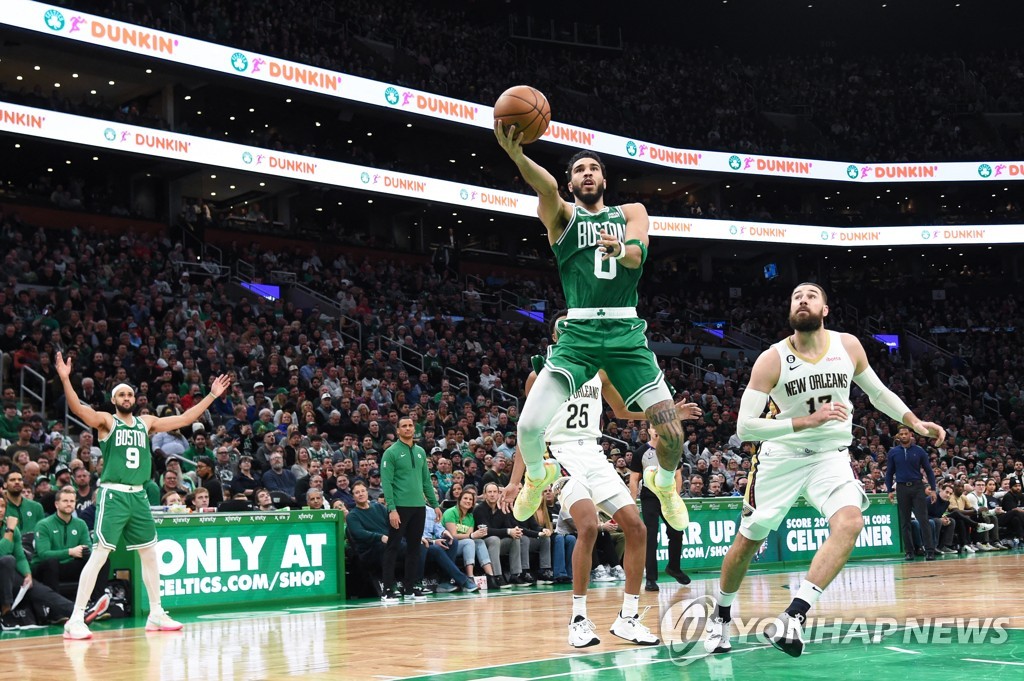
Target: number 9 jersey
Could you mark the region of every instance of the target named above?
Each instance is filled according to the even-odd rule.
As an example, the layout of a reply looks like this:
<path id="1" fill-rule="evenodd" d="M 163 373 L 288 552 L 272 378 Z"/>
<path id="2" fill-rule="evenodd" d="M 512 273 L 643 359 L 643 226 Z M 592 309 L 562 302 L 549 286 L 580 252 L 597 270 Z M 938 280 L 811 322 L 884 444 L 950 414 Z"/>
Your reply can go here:
<path id="1" fill-rule="evenodd" d="M 110 483 L 134 486 L 140 486 L 150 479 L 152 472 L 152 457 L 147 426 L 139 416 L 134 417 L 134 425 L 128 425 L 119 419 L 117 415 L 113 415 L 114 426 L 106 438 L 98 443 L 103 456 L 104 467 L 100 479 L 100 483 Z"/>
<path id="2" fill-rule="evenodd" d="M 841 334 L 834 331 L 827 331 L 829 343 L 824 353 L 817 358 L 807 358 L 798 354 L 788 338 L 773 345 L 780 358 L 781 368 L 779 380 L 769 394 L 769 418 L 787 419 L 807 416 L 820 409 L 828 409 L 831 401 L 848 405 L 850 417 L 845 421 L 828 421 L 818 426 L 771 439 L 772 443 L 785 445 L 806 454 L 849 447 L 852 441 L 853 414 L 850 393 L 855 367 L 842 342 Z"/>

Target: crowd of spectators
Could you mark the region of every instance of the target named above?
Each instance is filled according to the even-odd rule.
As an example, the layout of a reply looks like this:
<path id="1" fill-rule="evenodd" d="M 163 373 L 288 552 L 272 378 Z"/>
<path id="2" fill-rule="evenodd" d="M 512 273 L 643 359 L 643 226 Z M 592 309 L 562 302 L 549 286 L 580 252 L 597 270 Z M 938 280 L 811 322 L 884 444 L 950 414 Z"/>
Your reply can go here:
<path id="1" fill-rule="evenodd" d="M 234 293 L 216 274 L 183 266 L 195 255 L 164 238 L 35 228 L 8 213 L 0 225 L 0 249 L 7 265 L 7 282 L 0 294 L 0 347 L 4 362 L 0 436 L 11 443 L 0 459 L 0 476 L 19 471 L 25 497 L 37 496 L 48 513 L 54 513 L 56 490 L 69 485 L 76 491 L 76 513 L 87 521 L 102 458 L 90 432 L 65 432 L 62 390 L 51 360 L 58 350 L 74 360 L 73 382 L 85 404 L 110 411 L 109 392 L 120 381 L 135 385 L 139 411 L 159 415 L 182 412 L 207 392 L 212 377 L 225 372 L 235 375 L 234 387 L 189 430 L 154 436 L 156 474 L 148 489 L 153 504 L 175 509 L 336 507 L 348 513 L 382 499 L 379 464 L 400 416 L 412 416 L 438 496 L 446 508 L 458 508 L 462 500 L 500 529 L 515 530 L 518 548 L 488 542 L 460 511 L 435 540 L 464 535 L 480 548 L 457 550 L 469 578 L 474 563 L 495 588 L 568 578 L 565 522 L 554 503 L 522 532 L 482 507 L 508 479 L 519 405 L 532 354 L 543 354 L 549 341 L 541 324 L 502 321 L 498 310 L 445 270 L 381 258 L 358 260 L 301 246 L 277 252 L 255 240 L 227 248 L 224 256 L 256 264 L 258 276 L 273 270 L 293 271 L 303 283 L 337 301 L 345 317 Z M 927 447 L 940 486 L 995 482 L 998 499 L 1015 494 L 1008 480 L 1024 460 L 1020 340 L 1023 319 L 1016 295 L 993 300 L 988 293 L 1002 275 L 993 269 L 963 267 L 916 275 L 917 288 L 893 286 L 892 296 L 877 298 L 881 266 L 864 264 L 859 271 L 824 282 L 834 300 L 829 324 L 862 336 L 877 374 L 922 418 L 942 423 L 951 435 L 945 447 Z M 641 290 L 641 315 L 651 320 L 650 339 L 677 349 L 660 360 L 679 398 L 700 403 L 705 416 L 686 425 L 684 493 L 689 497 L 742 496 L 753 450 L 734 433 L 738 403 L 758 347 L 739 352 L 692 322 L 718 318 L 750 338 L 770 342 L 785 334 L 786 287 L 747 287 L 734 299 L 725 285 L 690 280 L 666 263 L 652 264 Z M 855 431 L 851 465 L 867 490 L 880 492 L 893 426 L 855 390 Z M 649 441 L 646 423 L 617 420 L 605 414 L 603 446 L 609 462 L 626 480 L 632 459 Z M 562 298 L 549 276 L 500 282 L 557 307 Z M 616 527 L 605 526 L 595 578 L 617 578 Z M 46 385 L 44 406 L 16 390 L 25 367 L 36 371 Z M 881 331 L 918 333 L 923 340 L 894 352 L 869 337 Z M 994 545 L 956 535 L 957 547 Z M 1002 541 L 1019 539 L 1016 524 L 1007 526 Z"/>

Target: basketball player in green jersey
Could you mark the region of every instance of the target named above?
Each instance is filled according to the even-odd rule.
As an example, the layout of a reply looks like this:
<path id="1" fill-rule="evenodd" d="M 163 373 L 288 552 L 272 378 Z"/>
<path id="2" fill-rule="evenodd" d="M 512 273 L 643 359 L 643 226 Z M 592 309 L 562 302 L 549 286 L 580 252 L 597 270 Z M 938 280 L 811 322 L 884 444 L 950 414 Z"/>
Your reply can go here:
<path id="1" fill-rule="evenodd" d="M 657 454 L 659 464 L 644 471 L 644 483 L 661 501 L 666 522 L 679 530 L 689 525 L 686 506 L 674 487 L 674 474 L 682 454 L 683 432 L 669 388 L 651 350 L 647 347 L 646 324 L 636 316 L 637 288 L 647 254 L 649 220 L 645 207 L 638 203 L 606 207 L 603 196 L 606 186 L 604 165 L 596 153 L 585 151 L 575 153 L 567 168 L 568 189 L 576 202 L 563 201 L 555 177 L 523 153 L 522 137 L 512 125 L 506 130 L 498 119 L 493 129 L 500 145 L 516 164 L 523 178 L 539 195 L 538 214 L 547 231 L 549 242 L 555 255 L 569 312 L 558 326 L 560 341 L 551 351 L 522 410 L 518 424 L 519 444 L 526 467 L 525 482 L 512 510 L 518 521 L 530 517 L 541 503 L 544 489 L 560 475 L 556 464 L 544 460 L 544 433 L 553 412 L 602 369 L 629 409 L 642 411 L 660 437 Z"/>
<path id="2" fill-rule="evenodd" d="M 74 612 L 65 626 L 64 638 L 89 639 L 92 635 L 84 620 L 84 611 L 100 570 L 123 536 L 127 550 L 139 550 L 143 578 L 149 599 L 150 612 L 146 625 L 146 631 L 173 631 L 183 626 L 170 618 L 161 606 L 155 524 L 143 485 L 152 475 L 152 458 L 149 435 L 179 429 L 194 423 L 230 385 L 230 377 L 223 374 L 214 380 L 209 394 L 183 414 L 169 417 L 134 416 L 135 396 L 133 388 L 123 383 L 116 386 L 111 393 L 115 414 L 98 412 L 81 402 L 71 384 L 71 360 L 65 361 L 59 351 L 54 362 L 64 389 L 67 403 L 72 412 L 85 423 L 98 431 L 104 465 L 97 492 L 96 536 L 98 541 L 81 573 Z"/>

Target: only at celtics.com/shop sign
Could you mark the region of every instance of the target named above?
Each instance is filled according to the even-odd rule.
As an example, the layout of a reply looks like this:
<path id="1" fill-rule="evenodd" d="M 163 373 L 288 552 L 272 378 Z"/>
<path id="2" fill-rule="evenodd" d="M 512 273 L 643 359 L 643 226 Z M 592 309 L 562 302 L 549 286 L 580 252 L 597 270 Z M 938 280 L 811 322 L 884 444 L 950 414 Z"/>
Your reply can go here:
<path id="1" fill-rule="evenodd" d="M 158 536 L 157 551 L 162 601 L 166 608 L 237 604 L 286 598 L 337 597 L 343 594 L 338 573 L 343 570 L 339 557 L 340 532 L 337 512 L 307 511 L 281 514 L 194 515 L 178 517 L 167 515 L 157 518 Z"/>

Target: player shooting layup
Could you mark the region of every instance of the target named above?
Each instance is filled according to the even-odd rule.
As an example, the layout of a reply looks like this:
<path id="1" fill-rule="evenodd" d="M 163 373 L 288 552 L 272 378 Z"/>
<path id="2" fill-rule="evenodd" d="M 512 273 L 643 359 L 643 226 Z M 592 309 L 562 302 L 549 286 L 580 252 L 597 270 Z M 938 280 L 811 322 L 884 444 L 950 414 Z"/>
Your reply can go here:
<path id="1" fill-rule="evenodd" d="M 170 631 L 182 629 L 182 625 L 171 619 L 163 609 L 160 600 L 156 528 L 143 485 L 152 475 L 152 458 L 149 435 L 179 429 L 196 421 L 230 385 L 230 377 L 223 375 L 216 378 L 208 395 L 183 414 L 168 417 L 134 416 L 135 391 L 125 383 L 115 386 L 111 393 L 116 414 L 98 412 L 81 402 L 71 384 L 71 360 L 65 361 L 59 351 L 54 364 L 63 385 L 68 406 L 74 414 L 90 427 L 97 429 L 104 463 L 97 494 L 96 534 L 98 541 L 81 573 L 73 614 L 65 626 L 64 638 L 89 639 L 92 635 L 84 620 L 85 608 L 100 570 L 123 536 L 127 550 L 139 550 L 143 579 L 149 599 L 150 612 L 146 625 L 146 631 Z"/>
<path id="2" fill-rule="evenodd" d="M 577 152 L 566 170 L 575 204 L 562 200 L 555 177 L 524 154 L 520 135 L 512 125 L 506 133 L 499 119 L 494 128 L 496 138 L 539 197 L 538 214 L 548 233 L 569 309 L 567 318 L 558 325 L 560 340 L 547 359 L 524 406 L 518 424 L 519 444 L 526 467 L 525 483 L 512 509 L 517 520 L 529 519 L 542 501 L 544 489 L 560 475 L 556 464 L 544 462 L 544 433 L 554 412 L 602 369 L 629 409 L 640 409 L 661 437 L 657 452 L 659 465 L 645 471 L 645 482 L 661 501 L 666 522 L 680 530 L 688 525 L 688 512 L 674 486 L 674 473 L 682 453 L 683 431 L 669 389 L 645 338 L 646 323 L 636 316 L 637 286 L 647 254 L 649 219 L 645 208 L 639 203 L 611 206 L 604 205 L 605 168 L 595 152 Z"/>
<path id="3" fill-rule="evenodd" d="M 943 428 L 934 423 L 921 421 L 895 394 L 885 387 L 869 365 L 863 346 L 854 335 L 825 330 L 822 323 L 828 312 L 826 292 L 817 284 L 803 283 L 792 292 L 789 319 L 794 334 L 763 352 L 755 363 L 738 411 L 737 432 L 742 440 L 762 442 L 753 460 L 746 491 L 740 531 L 723 562 L 717 609 L 708 625 L 704 648 L 711 654 L 731 651 L 730 635 L 731 607 L 751 559 L 770 532 L 776 529 L 801 493 L 829 522 L 830 536 L 817 552 L 793 601 L 784 613 L 765 628 L 765 636 L 772 645 L 795 658 L 804 650 L 801 625 L 809 609 L 846 563 L 863 526 L 862 513 L 870 503 L 850 469 L 848 447 L 852 440 L 851 383 L 856 382 L 880 411 L 941 444 L 946 434 Z M 771 413 L 768 418 L 760 418 L 767 401 Z"/>

